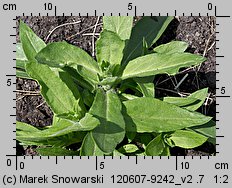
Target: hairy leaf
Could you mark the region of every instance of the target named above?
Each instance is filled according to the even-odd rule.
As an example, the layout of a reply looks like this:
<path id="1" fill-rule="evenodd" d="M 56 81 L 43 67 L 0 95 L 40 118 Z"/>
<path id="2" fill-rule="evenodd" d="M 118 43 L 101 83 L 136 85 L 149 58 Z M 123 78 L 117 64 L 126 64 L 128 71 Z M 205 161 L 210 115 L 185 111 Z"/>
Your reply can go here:
<path id="1" fill-rule="evenodd" d="M 59 77 L 68 87 L 73 94 L 77 101 L 78 100 L 80 101 L 78 102 L 80 109 L 78 110 L 85 112 L 86 112 L 86 108 L 83 101 L 83 98 L 80 93 L 78 88 L 77 83 L 76 85 L 72 77 L 68 72 L 62 71 L 58 71 Z"/>
<path id="2" fill-rule="evenodd" d="M 122 102 L 123 101 L 130 100 L 138 98 L 139 97 L 134 95 L 123 93 L 120 95 L 119 96 Z"/>
<path id="3" fill-rule="evenodd" d="M 198 99 L 191 97 L 164 97 L 163 100 L 165 102 L 176 105 L 177 106 L 183 107 L 186 106 L 190 105 L 196 102 L 198 102 Z"/>
<path id="4" fill-rule="evenodd" d="M 62 68 L 66 66 L 72 67 L 76 69 L 78 65 L 83 67 L 83 68 L 88 70 L 94 75 L 100 74 L 100 70 L 97 63 L 94 60 L 91 56 L 90 56 L 83 50 L 66 42 L 55 42 L 50 44 L 49 44 L 42 50 L 36 55 L 36 58 L 39 63 L 46 64 L 52 67 Z"/>
<path id="5" fill-rule="evenodd" d="M 182 107 L 191 111 L 194 111 L 198 109 L 204 102 L 208 94 L 208 88 L 203 88 L 205 89 L 201 89 L 193 93 L 187 97 L 164 97 L 163 101 Z"/>
<path id="6" fill-rule="evenodd" d="M 100 124 L 99 120 L 91 115 L 92 114 L 86 113 L 84 117 L 79 121 L 74 121 L 76 120 L 69 119 L 69 117 L 60 115 L 56 116 L 59 118 L 56 122 L 56 126 L 64 127 L 68 127 L 62 130 L 62 131 L 54 133 L 57 135 L 62 134 L 63 134 L 68 131 L 90 131 L 92 130 Z"/>
<path id="7" fill-rule="evenodd" d="M 98 146 L 102 151 L 106 153 L 110 153 L 114 151 L 115 147 L 122 141 L 125 135 L 125 123 L 123 117 L 121 113 L 122 104 L 117 95 L 117 94 L 112 91 L 108 91 L 106 92 L 100 89 L 99 89 L 96 94 L 95 99 L 91 108 L 89 112 L 94 115 L 94 117 L 98 118 L 100 122 L 100 125 L 93 130 L 92 134 L 95 141 Z"/>
<path id="8" fill-rule="evenodd" d="M 166 146 L 164 142 L 161 134 L 156 137 L 147 145 L 146 150 L 146 152 L 145 150 L 147 156 L 160 156 L 163 152 Z"/>
<path id="9" fill-rule="evenodd" d="M 84 89 L 81 94 L 82 94 L 83 97 L 82 97 L 85 104 L 86 105 L 89 107 L 91 107 L 93 103 L 94 99 L 94 94 L 92 94 L 89 90 L 85 89 Z"/>
<path id="10" fill-rule="evenodd" d="M 78 122 L 77 122 L 62 118 L 58 118 L 55 125 L 45 129 L 46 130 L 41 130 L 37 129 L 30 125 L 24 123 L 18 122 L 17 121 L 16 132 L 16 139 L 25 144 L 30 145 L 37 145 L 58 146 L 67 146 L 74 143 L 81 142 L 83 139 L 86 133 L 85 131 L 89 131 L 94 129 L 99 123 L 99 121 L 91 115 L 87 113 L 85 117 L 83 118 Z"/>
<path id="11" fill-rule="evenodd" d="M 39 130 L 35 127 L 26 123 L 21 122 L 17 121 L 16 124 L 16 129 L 23 132 L 24 133 L 32 133 L 39 132 Z"/>
<path id="12" fill-rule="evenodd" d="M 58 75 L 61 80 L 66 84 L 77 100 L 80 99 L 80 95 L 81 96 L 77 86 L 73 80 L 70 74 L 67 72 L 60 70 L 62 71 L 58 71 Z"/>
<path id="13" fill-rule="evenodd" d="M 95 142 L 92 136 L 92 132 L 89 132 L 85 137 L 82 143 L 80 154 L 82 156 L 103 156 L 105 153 L 99 149 L 99 148 Z"/>
<path id="14" fill-rule="evenodd" d="M 92 85 L 93 85 L 99 82 L 99 78 L 98 74 L 93 73 L 92 70 L 86 68 L 86 67 L 79 65 L 77 65 L 77 72 L 78 72 L 80 76 L 82 76 L 83 79 Z"/>
<path id="15" fill-rule="evenodd" d="M 120 83 L 120 87 L 119 89 L 121 93 L 126 93 L 126 89 L 127 91 L 128 89 L 133 91 L 134 93 L 138 93 L 138 92 L 142 93 L 139 87 L 138 88 L 138 84 L 133 80 L 135 79 L 129 79 L 125 80 L 122 80 Z"/>
<path id="16" fill-rule="evenodd" d="M 199 100 L 197 102 L 187 106 L 185 108 L 191 111 L 195 111 L 196 110 L 203 105 L 204 102 L 208 94 L 208 88 L 204 88 L 204 89 L 199 90 L 193 93 L 188 97 L 191 98 L 195 98 Z"/>
<path id="17" fill-rule="evenodd" d="M 134 132 L 159 132 L 157 133 L 173 131 L 185 128 L 204 124 L 211 120 L 211 117 L 208 117 L 196 112 L 191 112 L 176 106 L 159 100 L 154 98 L 150 98 L 144 97 L 123 102 L 125 108 L 123 112 L 125 119 L 127 131 Z"/>
<path id="18" fill-rule="evenodd" d="M 17 128 L 16 127 L 16 139 L 22 143 L 24 145 L 36 145 L 43 146 L 41 145 L 48 146 L 66 146 L 70 145 L 74 143 L 77 143 L 82 141 L 86 133 L 87 132 L 70 132 L 69 134 L 65 134 L 60 136 L 55 136 L 47 134 L 45 136 L 44 133 L 45 132 L 38 130 L 34 132 L 26 132 Z M 60 127 L 61 130 L 64 127 Z M 18 127 L 18 121 L 17 123 L 17 127 Z M 46 128 L 44 131 L 47 131 Z M 32 125 L 27 125 L 30 126 Z M 49 127 L 48 130 L 50 129 Z"/>
<path id="19" fill-rule="evenodd" d="M 162 54 L 156 53 L 155 54 L 151 54 L 141 57 L 135 59 L 129 62 L 127 66 L 125 68 L 122 75 L 122 79 L 126 79 L 136 77 L 143 77 L 150 76 L 158 74 L 167 74 L 172 75 L 176 74 L 179 70 L 179 69 L 183 67 L 195 66 L 205 61 L 205 58 L 198 55 L 187 53 Z"/>
<path id="20" fill-rule="evenodd" d="M 68 150 L 64 148 L 56 147 L 46 147 L 44 148 L 38 148 L 37 147 L 36 152 L 40 154 L 38 155 L 45 156 L 79 156 L 79 151 L 74 151 Z"/>
<path id="21" fill-rule="evenodd" d="M 153 49 L 154 52 L 161 53 L 169 54 L 176 53 L 180 53 L 185 51 L 188 47 L 188 43 L 181 41 L 171 41 L 173 42 L 168 42 L 170 43 L 160 45 Z"/>
<path id="22" fill-rule="evenodd" d="M 151 77 L 138 78 L 134 78 L 134 79 L 138 85 L 144 97 L 154 97 L 155 95 L 155 90 L 153 80 L 154 80 L 154 76 L 149 76 Z"/>
<path id="23" fill-rule="evenodd" d="M 154 135 L 151 133 L 137 133 L 137 137 L 139 137 L 139 138 L 138 142 L 144 145 L 145 146 L 147 146 L 150 142 L 150 141 L 154 139 Z M 131 133 L 133 133 L 132 131 Z"/>
<path id="24" fill-rule="evenodd" d="M 35 61 L 35 57 L 38 52 L 46 46 L 46 45 L 43 40 L 38 37 L 26 24 L 21 21 L 20 22 L 19 31 L 20 39 L 23 49 L 24 52 L 26 56 L 29 61 Z"/>
<path id="25" fill-rule="evenodd" d="M 61 69 L 71 76 L 74 82 L 77 83 L 77 84 L 85 89 L 87 89 L 92 92 L 94 91 L 95 87 L 95 85 L 94 84 L 87 81 L 86 82 L 86 78 L 82 78 L 84 77 L 80 75 L 77 71 L 77 70 L 71 67 L 65 67 Z"/>
<path id="26" fill-rule="evenodd" d="M 201 145 L 205 142 L 207 141 L 207 137 L 204 136 L 200 134 L 196 133 L 192 131 L 182 130 L 178 130 L 173 133 L 172 133 L 166 137 L 166 141 L 169 145 L 173 147 L 176 146 L 188 149 L 189 148 L 193 148 L 197 147 Z"/>
<path id="27" fill-rule="evenodd" d="M 203 125 L 189 128 L 187 129 L 193 130 L 201 134 L 211 138 L 216 139 L 216 123 L 212 120 Z"/>
<path id="28" fill-rule="evenodd" d="M 111 31 L 117 34 L 123 40 L 129 39 L 130 38 L 132 26 L 133 18 L 132 16 L 104 16 L 103 19 L 103 25 L 104 29 Z"/>
<path id="29" fill-rule="evenodd" d="M 125 155 L 116 150 L 114 150 L 113 155 L 114 156 L 125 156 Z"/>
<path id="30" fill-rule="evenodd" d="M 16 46 L 16 67 L 21 69 L 25 69 L 25 64 L 28 63 L 28 60 L 23 50 L 22 44 L 21 43 L 17 43 Z"/>
<path id="31" fill-rule="evenodd" d="M 99 63 L 105 62 L 109 62 L 111 66 L 120 65 L 123 55 L 124 45 L 125 47 L 125 42 L 119 38 L 119 37 L 117 34 L 110 31 L 104 30 L 105 31 L 101 32 L 100 37 L 97 42 L 96 47 L 96 54 L 98 62 Z"/>
<path id="32" fill-rule="evenodd" d="M 126 132 L 126 138 L 127 138 L 129 143 L 131 143 L 135 138 L 137 134 L 136 132 Z"/>
<path id="33" fill-rule="evenodd" d="M 166 145 L 161 155 L 159 156 L 171 156 L 170 149 L 170 148 L 166 143 Z"/>
<path id="34" fill-rule="evenodd" d="M 22 78 L 31 79 L 31 77 L 24 71 L 20 70 L 16 70 L 16 76 Z"/>
<path id="35" fill-rule="evenodd" d="M 77 115 L 77 118 L 83 116 L 84 112 L 81 108 L 82 105 L 78 104 L 81 100 L 76 100 L 72 92 L 64 82 L 46 65 L 41 64 L 32 62 L 31 62 L 27 64 L 26 68 L 27 72 L 30 76 L 32 78 L 38 81 L 41 87 L 41 93 L 45 99 L 48 104 L 52 109 L 55 114 L 72 113 Z"/>
<path id="36" fill-rule="evenodd" d="M 129 154 L 137 152 L 139 152 L 139 149 L 136 145 L 132 144 L 127 144 L 118 149 L 119 152 L 125 154 Z"/>
<path id="37" fill-rule="evenodd" d="M 29 75 L 27 74 L 25 69 L 25 65 L 29 62 L 23 50 L 22 44 L 21 43 L 17 43 L 16 46 L 16 69 L 17 67 L 16 72 L 16 76 L 22 78 L 30 79 Z"/>
<path id="38" fill-rule="evenodd" d="M 107 85 L 111 87 L 115 85 L 120 82 L 120 79 L 117 77 L 107 77 L 104 79 L 100 82 L 99 81 L 99 85 L 103 86 L 107 86 Z"/>
<path id="39" fill-rule="evenodd" d="M 130 39 L 127 44 L 125 50 L 124 56 L 123 59 L 123 63 L 124 65 L 131 60 L 136 58 L 143 54 L 144 50 L 143 41 L 145 40 L 149 48 L 150 47 L 160 38 L 160 37 L 167 27 L 169 23 L 173 20 L 173 17 L 144 17 L 140 20 L 139 20 L 137 24 L 133 27 Z"/>

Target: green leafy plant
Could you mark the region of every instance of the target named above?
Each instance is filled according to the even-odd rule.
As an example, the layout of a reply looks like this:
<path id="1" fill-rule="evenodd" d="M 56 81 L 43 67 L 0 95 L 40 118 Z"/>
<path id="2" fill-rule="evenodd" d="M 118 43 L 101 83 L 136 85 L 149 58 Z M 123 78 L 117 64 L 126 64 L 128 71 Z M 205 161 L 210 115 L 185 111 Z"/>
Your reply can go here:
<path id="1" fill-rule="evenodd" d="M 155 87 L 153 81 L 155 75 L 162 74 L 175 75 L 181 68 L 199 65 L 207 59 L 198 55 L 185 52 L 188 46 L 184 41 L 174 41 L 156 47 L 156 43 L 174 17 L 143 17 L 132 28 L 133 17 L 103 17 L 103 29 L 96 44 L 96 60 L 83 50 L 66 42 L 55 42 L 47 45 L 24 23 L 20 21 L 20 42 L 17 46 L 17 76 L 36 80 L 41 85 L 41 94 L 51 108 L 54 114 L 52 125 L 41 129 L 36 128 L 26 123 L 17 122 L 17 131 L 16 138 L 23 145 L 34 145 L 39 146 L 37 152 L 42 155 L 79 155 L 83 156 L 114 155 L 150 155 L 155 156 L 170 155 L 170 147 L 194 148 L 201 145 L 207 141 L 215 142 L 215 124 L 211 118 L 195 111 L 203 104 L 208 92 L 207 88 L 199 90 L 186 97 L 165 97 L 161 99 L 154 98 Z M 79 144 L 80 148 L 76 151 L 71 151 L 66 148 L 72 144 Z"/>

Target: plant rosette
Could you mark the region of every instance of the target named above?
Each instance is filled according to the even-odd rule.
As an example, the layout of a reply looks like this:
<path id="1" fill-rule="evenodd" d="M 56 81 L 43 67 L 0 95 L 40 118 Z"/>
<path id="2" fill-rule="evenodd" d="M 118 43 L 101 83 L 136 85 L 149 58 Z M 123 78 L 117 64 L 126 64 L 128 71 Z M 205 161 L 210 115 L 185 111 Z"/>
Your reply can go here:
<path id="1" fill-rule="evenodd" d="M 95 156 L 110 155 L 114 156 L 123 155 L 137 155 L 168 156 L 172 147 L 192 148 L 200 146 L 207 141 L 215 142 L 215 123 L 211 118 L 195 111 L 203 104 L 208 92 L 207 88 L 199 90 L 186 97 L 165 97 L 161 99 L 154 98 L 155 86 L 153 82 L 155 75 L 162 74 L 175 75 L 182 68 L 197 66 L 206 60 L 203 56 L 185 52 L 189 44 L 181 41 L 173 41 L 156 47 L 156 43 L 174 17 L 143 17 L 132 28 L 133 17 L 125 16 L 103 17 L 103 29 L 96 43 L 96 60 L 83 50 L 66 42 L 56 42 L 46 45 L 22 20 L 19 27 L 20 41 L 17 45 L 17 76 L 22 78 L 33 79 L 39 83 L 41 90 L 41 94 L 54 113 L 52 125 L 41 129 L 36 128 L 31 125 L 21 122 L 17 122 L 16 139 L 23 145 L 33 145 L 38 146 L 36 150 L 41 155 L 70 155 Z M 78 143 L 80 147 L 75 151 L 66 149 L 69 145 Z"/>

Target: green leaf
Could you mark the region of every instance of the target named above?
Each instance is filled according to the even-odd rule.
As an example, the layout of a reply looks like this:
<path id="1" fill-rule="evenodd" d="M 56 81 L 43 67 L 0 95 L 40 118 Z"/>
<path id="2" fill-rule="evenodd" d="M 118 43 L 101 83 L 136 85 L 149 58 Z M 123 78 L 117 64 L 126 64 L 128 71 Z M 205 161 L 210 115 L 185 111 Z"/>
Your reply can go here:
<path id="1" fill-rule="evenodd" d="M 30 79 L 29 75 L 26 73 L 25 68 L 26 63 L 28 63 L 27 57 L 26 56 L 23 50 L 22 44 L 21 43 L 17 43 L 16 46 L 16 69 L 17 67 L 16 72 L 16 76 L 22 78 Z"/>
<path id="2" fill-rule="evenodd" d="M 123 101 L 130 100 L 138 98 L 139 97 L 134 95 L 123 93 L 122 92 L 119 96 L 122 102 Z"/>
<path id="3" fill-rule="evenodd" d="M 206 123 L 212 119 L 211 117 L 208 117 L 196 112 L 191 112 L 176 106 L 159 100 L 154 98 L 142 97 L 144 98 L 140 98 L 131 100 L 123 102 L 125 106 L 123 113 L 125 121 L 127 126 L 126 127 L 127 131 L 134 132 L 157 132 L 157 133 L 173 131 L 189 127 L 192 127 L 197 125 L 201 125 Z"/>
<path id="4" fill-rule="evenodd" d="M 164 97 L 163 101 L 182 107 L 188 110 L 193 111 L 197 110 L 204 102 L 208 94 L 208 88 L 204 88 L 204 89 L 199 90 L 193 93 L 187 97 Z"/>
<path id="5" fill-rule="evenodd" d="M 28 60 L 23 50 L 22 44 L 21 43 L 17 43 L 16 46 L 16 67 L 21 69 L 25 69 L 25 64 L 28 63 Z"/>
<path id="6" fill-rule="evenodd" d="M 146 55 L 151 53 L 149 49 L 149 47 L 144 37 L 143 39 L 143 51 L 141 55 L 142 56 Z"/>
<path id="7" fill-rule="evenodd" d="M 84 69 L 88 70 L 92 74 L 96 76 L 98 75 L 96 74 L 100 74 L 100 70 L 96 61 L 83 50 L 66 42 L 55 42 L 50 44 L 49 44 L 42 50 L 36 55 L 36 58 L 39 63 L 46 64 L 50 66 L 51 67 L 63 68 L 66 66 L 72 67 L 76 69 L 78 65 Z"/>
<path id="8" fill-rule="evenodd" d="M 125 156 L 125 155 L 116 150 L 114 150 L 113 155 L 114 156 Z"/>
<path id="9" fill-rule="evenodd" d="M 126 79 L 136 77 L 140 77 L 153 76 L 159 74 L 165 74 L 174 75 L 178 72 L 180 68 L 185 67 L 194 66 L 198 65 L 206 60 L 204 57 L 198 55 L 187 53 L 162 54 L 156 53 L 155 54 L 151 54 L 137 58 L 129 62 L 125 68 L 122 75 L 122 79 Z"/>
<path id="10" fill-rule="evenodd" d="M 166 143 L 166 145 L 161 155 L 159 156 L 171 156 L 169 147 Z"/>
<path id="11" fill-rule="evenodd" d="M 138 86 L 144 97 L 154 97 L 155 95 L 155 87 L 153 83 L 155 76 L 148 76 L 150 77 L 140 78 L 134 78 L 134 79 L 138 85 Z M 142 56 L 146 55 L 150 53 L 148 44 L 147 43 L 143 37 L 143 51 Z"/>
<path id="12" fill-rule="evenodd" d="M 84 80 L 83 76 L 80 75 L 77 71 L 77 70 L 71 67 L 67 67 L 67 66 L 61 69 L 66 72 L 72 77 L 73 81 L 83 88 L 86 89 L 87 89 L 92 92 L 95 90 L 95 86 L 94 84 L 87 81 L 86 82 L 86 77 Z"/>
<path id="13" fill-rule="evenodd" d="M 28 62 L 20 61 L 16 59 L 16 66 L 17 70 L 20 70 L 25 72 L 25 64 Z"/>
<path id="14" fill-rule="evenodd" d="M 69 146 L 69 145 L 81 142 L 86 134 L 86 132 L 71 132 L 71 133 L 60 136 L 51 136 L 49 135 L 43 136 L 42 133 L 37 134 L 33 133 L 33 134 L 16 135 L 16 139 L 21 142 L 22 145 L 28 145 L 47 146 L 54 146 L 58 147 Z"/>
<path id="15" fill-rule="evenodd" d="M 159 135 L 152 140 L 147 146 L 145 151 L 147 156 L 160 156 L 163 152 L 165 148 L 165 144 L 163 140 L 161 133 L 160 135 Z"/>
<path id="16" fill-rule="evenodd" d="M 79 151 L 74 151 L 68 150 L 64 148 L 56 147 L 47 147 L 45 148 L 37 148 L 36 151 L 37 153 L 38 151 L 39 155 L 44 156 L 79 156 Z"/>
<path id="17" fill-rule="evenodd" d="M 60 117 L 56 119 L 56 124 L 44 130 L 40 130 L 30 125 L 26 124 L 22 124 L 21 122 L 17 122 L 16 127 L 16 139 L 24 144 L 31 145 L 37 145 L 58 146 L 67 146 L 72 144 L 75 143 L 81 142 L 86 134 L 85 130 L 86 131 L 89 131 L 94 129 L 98 124 L 99 126 L 99 121 L 91 115 L 87 113 L 85 117 L 80 120 L 79 122 L 66 119 Z"/>
<path id="18" fill-rule="evenodd" d="M 167 143 L 172 147 L 176 146 L 188 149 L 190 148 L 194 148 L 200 146 L 205 142 L 207 141 L 207 137 L 204 136 L 200 134 L 196 133 L 192 131 L 182 130 L 178 130 L 173 133 L 172 133 L 165 138 Z"/>
<path id="19" fill-rule="evenodd" d="M 155 95 L 155 89 L 153 81 L 154 80 L 154 76 L 149 76 L 151 77 L 138 78 L 134 78 L 134 79 L 138 85 L 144 97 L 154 97 Z"/>
<path id="20" fill-rule="evenodd" d="M 119 38 L 119 37 L 117 34 L 110 31 L 104 30 L 105 31 L 101 32 L 100 37 L 97 42 L 96 47 L 96 53 L 97 59 L 100 64 L 104 61 L 105 62 L 109 62 L 111 66 L 120 65 L 123 55 L 124 45 L 125 47 L 125 42 Z"/>
<path id="21" fill-rule="evenodd" d="M 79 101 L 80 108 L 79 111 L 87 112 L 86 111 L 86 109 L 84 104 L 83 99 L 78 89 L 77 83 L 76 85 L 73 80 L 71 75 L 67 72 L 63 71 L 59 71 L 58 74 L 59 74 L 59 78 L 61 78 L 61 79 L 68 87 L 73 94 L 77 101 L 78 99 Z"/>
<path id="22" fill-rule="evenodd" d="M 57 115 L 58 119 L 59 118 L 56 122 L 56 124 L 55 126 L 65 127 L 66 128 L 61 130 L 63 131 L 54 133 L 57 135 L 62 134 L 64 134 L 64 132 L 79 131 L 90 131 L 97 127 L 100 123 L 98 119 L 92 116 L 91 114 L 87 113 L 86 113 L 84 117 L 79 121 L 76 121 L 71 119 L 67 116 Z M 54 129 L 56 130 L 56 128 L 55 127 Z M 53 129 L 49 129 L 52 130 L 54 130 Z"/>
<path id="23" fill-rule="evenodd" d="M 198 100 L 198 99 L 191 97 L 164 97 L 163 100 L 165 102 L 181 107 L 187 106 L 192 104 L 199 101 Z"/>
<path id="24" fill-rule="evenodd" d="M 191 94 L 188 98 L 195 98 L 199 100 L 197 102 L 185 107 L 187 109 L 191 111 L 195 111 L 196 110 L 203 105 L 204 102 L 208 94 L 208 88 L 204 88 L 204 89 L 199 90 Z"/>
<path id="25" fill-rule="evenodd" d="M 95 142 L 92 136 L 92 134 L 90 131 L 85 137 L 82 143 L 81 149 L 80 151 L 80 155 L 83 156 L 104 156 L 105 153 L 99 149 L 99 148 Z"/>
<path id="26" fill-rule="evenodd" d="M 161 53 L 169 54 L 176 53 L 180 53 L 185 51 L 188 47 L 188 43 L 181 41 L 173 41 L 169 42 L 170 43 L 160 45 L 153 49 L 154 52 Z"/>
<path id="27" fill-rule="evenodd" d="M 213 144 L 214 145 L 216 145 L 216 138 L 211 138 L 209 137 L 207 141 Z"/>
<path id="28" fill-rule="evenodd" d="M 133 91 L 135 94 L 133 95 L 139 94 L 137 93 L 141 93 L 140 88 L 139 88 L 137 83 L 132 79 L 126 79 L 128 80 L 124 80 L 120 82 L 120 89 L 119 87 L 120 93 L 125 93 L 128 89 Z"/>
<path id="29" fill-rule="evenodd" d="M 21 70 L 16 70 L 16 77 L 22 78 L 31 79 L 31 78 L 25 71 Z"/>
<path id="30" fill-rule="evenodd" d="M 147 146 L 151 141 L 152 139 L 153 141 L 154 137 L 151 133 L 137 133 L 138 138 L 139 136 L 139 141 L 137 141 L 145 146 Z"/>
<path id="31" fill-rule="evenodd" d="M 117 77 L 109 77 L 111 76 L 107 77 L 100 82 L 99 81 L 99 85 L 104 86 L 110 86 L 111 87 L 115 85 L 120 82 L 120 79 Z"/>
<path id="32" fill-rule="evenodd" d="M 129 154 L 134 153 L 139 151 L 139 149 L 136 145 L 132 144 L 127 144 L 118 149 L 119 152 L 125 154 Z"/>
<path id="33" fill-rule="evenodd" d="M 27 61 L 28 61 L 28 60 L 23 50 L 23 48 L 22 43 L 17 43 L 16 46 L 16 60 Z"/>
<path id="34" fill-rule="evenodd" d="M 46 45 L 43 40 L 38 37 L 26 24 L 21 21 L 20 22 L 19 30 L 20 40 L 22 44 L 23 50 L 26 56 L 29 61 L 35 61 L 35 57 L 38 52 L 46 46 Z"/>
<path id="35" fill-rule="evenodd" d="M 16 124 L 16 129 L 25 133 L 32 133 L 39 132 L 39 130 L 35 127 L 26 123 L 21 122 L 17 121 Z"/>
<path id="36" fill-rule="evenodd" d="M 92 70 L 86 68 L 86 67 L 79 65 L 77 65 L 77 71 L 82 78 L 89 83 L 94 86 L 95 83 L 96 85 L 99 81 L 99 77 L 98 74 L 93 73 Z"/>
<path id="37" fill-rule="evenodd" d="M 188 129 L 195 131 L 203 135 L 211 138 L 216 139 L 216 123 L 212 120 L 203 125 L 199 126 L 197 126 L 189 128 Z"/>
<path id="38" fill-rule="evenodd" d="M 94 99 L 94 96 L 89 90 L 85 89 L 82 91 L 82 97 L 84 101 L 85 105 L 88 105 L 86 106 L 91 107 L 93 103 Z"/>
<path id="39" fill-rule="evenodd" d="M 124 65 L 131 60 L 136 58 L 142 55 L 144 51 L 143 45 L 144 39 L 149 47 L 151 47 L 160 37 L 167 27 L 169 23 L 173 20 L 173 17 L 155 17 L 155 19 L 154 19 L 150 17 L 144 17 L 140 20 L 139 20 L 137 24 L 133 27 L 132 31 L 131 36 L 126 46 L 124 55 L 123 59 L 123 63 Z"/>
<path id="40" fill-rule="evenodd" d="M 41 87 L 41 93 L 45 99 L 48 104 L 52 109 L 55 114 L 72 113 L 77 115 L 77 119 L 79 117 L 83 117 L 84 112 L 81 108 L 82 105 L 79 104 L 80 100 L 76 100 L 72 92 L 64 82 L 57 76 L 56 76 L 55 72 L 50 69 L 47 65 L 40 64 L 38 63 L 31 62 L 27 64 L 26 69 L 30 77 L 38 81 Z"/>
<path id="41" fill-rule="evenodd" d="M 82 141 L 86 133 L 84 132 L 73 132 L 59 136 L 55 136 L 47 134 L 45 136 L 43 131 L 38 130 L 35 132 L 26 132 L 21 130 L 17 128 L 16 131 L 16 139 L 21 142 L 21 144 L 25 145 L 29 145 L 48 146 L 67 146 L 72 144 L 77 143 Z M 64 127 L 60 127 L 61 130 Z M 50 129 L 49 127 L 48 131 Z"/>
<path id="42" fill-rule="evenodd" d="M 135 138 L 137 133 L 135 132 L 126 132 L 126 136 L 128 140 L 129 143 L 133 141 Z"/>
<path id="43" fill-rule="evenodd" d="M 104 16 L 103 19 L 103 25 L 104 29 L 111 31 L 117 34 L 123 40 L 129 39 L 130 38 L 132 26 L 133 18 L 132 16 Z"/>
<path id="44" fill-rule="evenodd" d="M 61 80 L 66 84 L 77 100 L 81 97 L 79 96 L 81 96 L 77 86 L 73 80 L 70 74 L 67 72 L 60 70 L 59 72 L 58 70 L 58 75 Z"/>
<path id="45" fill-rule="evenodd" d="M 93 130 L 92 134 L 95 141 L 98 146 L 103 152 L 108 153 L 112 153 L 117 145 L 118 144 L 122 141 L 125 135 L 125 124 L 124 119 L 121 113 L 122 106 L 121 102 L 118 97 L 117 94 L 112 91 L 108 91 L 106 92 L 100 89 L 99 89 L 96 94 L 95 99 L 91 108 L 89 112 L 94 115 L 94 117 L 98 118 L 100 122 L 100 125 Z"/>

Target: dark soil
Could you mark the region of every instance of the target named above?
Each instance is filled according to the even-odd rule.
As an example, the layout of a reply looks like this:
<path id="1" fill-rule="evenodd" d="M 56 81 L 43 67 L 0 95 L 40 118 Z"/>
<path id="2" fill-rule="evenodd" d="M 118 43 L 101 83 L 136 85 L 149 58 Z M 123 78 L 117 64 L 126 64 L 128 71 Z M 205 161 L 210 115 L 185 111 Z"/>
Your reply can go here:
<path id="1" fill-rule="evenodd" d="M 158 44 L 165 43 L 174 40 L 180 40 L 188 42 L 189 46 L 188 52 L 204 55 L 208 60 L 198 68 L 186 70 L 175 76 L 171 77 L 164 75 L 156 77 L 154 81 L 156 85 L 156 97 L 173 96 L 179 96 L 179 94 L 192 93 L 198 89 L 208 87 L 209 89 L 209 97 L 207 101 L 200 110 L 204 114 L 209 115 L 215 118 L 215 106 L 216 81 L 215 70 L 216 64 L 215 31 L 216 17 L 177 17 L 169 26 L 162 38 L 158 42 Z M 20 19 L 27 23 L 38 36 L 48 43 L 58 41 L 62 41 L 64 40 L 85 50 L 91 55 L 93 53 L 92 34 L 96 23 L 102 23 L 102 19 L 95 17 L 18 17 L 17 24 L 17 27 Z M 39 86 L 35 81 L 17 78 L 17 90 L 21 92 L 17 92 L 16 110 L 17 120 L 37 126 L 41 127 L 51 125 L 53 115 L 50 109 L 39 94 Z M 184 150 L 179 148 L 175 148 L 171 151 L 173 155 L 211 155 L 215 153 L 215 147 L 207 143 L 200 147 L 190 150 Z M 17 155 L 35 155 L 33 147 L 23 148 L 17 144 Z M 50 31 L 61 24 L 75 22 L 78 21 L 82 21 L 80 23 L 64 26 L 55 30 L 46 41 Z M 188 72 L 188 75 L 182 84 L 176 90 L 175 87 Z M 101 25 L 97 25 L 95 33 L 98 34 L 101 30 Z M 18 29 L 17 30 L 17 42 L 19 42 Z M 95 36 L 94 41 L 98 38 Z"/>

